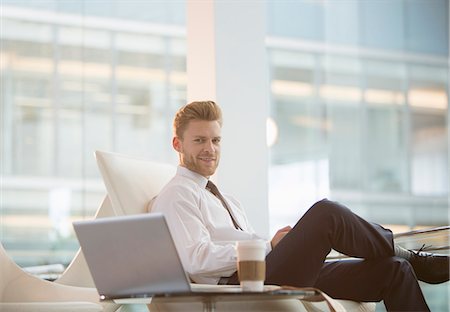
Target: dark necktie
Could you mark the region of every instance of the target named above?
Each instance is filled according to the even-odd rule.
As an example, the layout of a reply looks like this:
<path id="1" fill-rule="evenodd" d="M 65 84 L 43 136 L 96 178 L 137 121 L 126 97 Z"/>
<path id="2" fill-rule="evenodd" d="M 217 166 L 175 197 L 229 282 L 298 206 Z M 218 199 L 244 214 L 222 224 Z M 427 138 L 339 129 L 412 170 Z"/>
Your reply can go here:
<path id="1" fill-rule="evenodd" d="M 209 191 L 219 199 L 228 212 L 234 225 L 236 229 L 242 230 L 242 229 L 238 224 L 234 218 L 228 205 L 221 193 L 220 193 L 218 189 L 213 182 L 209 181 L 208 182 L 206 186 L 206 189 Z"/>

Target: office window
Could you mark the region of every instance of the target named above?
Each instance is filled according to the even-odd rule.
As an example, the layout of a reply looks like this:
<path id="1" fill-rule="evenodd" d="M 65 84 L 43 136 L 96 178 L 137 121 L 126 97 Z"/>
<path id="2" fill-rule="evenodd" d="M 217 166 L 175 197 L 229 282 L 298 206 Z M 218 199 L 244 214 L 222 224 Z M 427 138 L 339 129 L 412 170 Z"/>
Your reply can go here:
<path id="1" fill-rule="evenodd" d="M 72 221 L 93 216 L 106 193 L 94 159 L 94 150 L 104 150 L 137 155 L 155 160 L 177 160 L 169 145 L 171 133 L 168 125 L 176 109 L 185 103 L 186 91 L 185 2 L 101 1 L 19 1 L 2 1 L 1 24 L 2 123 L 1 128 L 2 141 L 1 152 L 2 198 L 0 235 L 4 246 L 17 263 L 25 266 L 52 263 L 68 264 L 79 247 L 71 227 Z"/>
<path id="2" fill-rule="evenodd" d="M 306 185 L 291 175 L 300 194 L 307 193 L 310 199 L 305 204 L 329 195 L 350 205 L 357 212 L 378 222 L 409 227 L 448 224 L 448 171 L 448 61 L 442 55 L 446 49 L 433 50 L 431 54 L 416 54 L 420 47 L 403 45 L 401 53 L 390 38 L 368 44 L 364 35 L 377 32 L 371 18 L 363 20 L 364 13 L 371 11 L 382 20 L 387 3 L 381 0 L 351 3 L 360 14 L 345 13 L 329 2 L 280 3 L 270 2 L 268 13 L 269 20 L 268 42 L 272 95 L 271 116 L 278 135 L 271 149 L 271 176 L 276 177 L 287 168 L 300 167 L 307 163 L 322 164 L 314 170 L 297 171 L 302 179 L 310 179 L 309 188 L 315 191 L 302 192 Z M 342 19 L 356 19 L 362 26 L 359 35 L 347 43 L 339 39 L 338 32 L 328 32 L 326 36 L 310 36 L 295 27 L 288 32 L 289 20 L 278 19 L 276 15 L 290 10 L 294 12 L 313 12 L 320 17 L 327 28 Z M 404 1 L 385 17 L 395 37 L 402 35 L 405 43 L 412 38 L 425 38 L 423 33 L 405 33 L 406 25 L 397 21 L 414 21 L 415 25 L 408 25 L 407 29 L 418 29 L 423 22 L 419 18 L 421 4 L 417 1 Z M 277 225 L 279 215 L 298 215 L 298 205 L 284 205 L 281 214 L 274 198 L 299 203 L 297 193 L 282 189 L 283 179 L 273 178 L 269 182 L 272 222 Z M 446 31 L 436 31 L 433 25 L 448 24 L 447 14 L 437 13 L 437 7 L 447 12 L 448 4 L 436 0 L 431 7 L 423 11 L 424 18 L 429 19 L 431 15 L 438 20 L 420 31 L 447 41 Z M 434 219 L 417 217 L 419 202 L 433 212 Z M 399 20 L 394 22 L 396 13 Z"/>
<path id="3" fill-rule="evenodd" d="M 268 37 L 269 65 L 271 76 L 271 128 L 279 130 L 270 151 L 269 188 L 270 228 L 272 233 L 286 224 L 293 224 L 315 201 L 327 197 L 341 202 L 366 219 L 386 225 L 396 232 L 450 224 L 448 209 L 449 164 L 448 145 L 448 2 L 439 0 L 430 2 L 414 1 L 351 1 L 342 6 L 333 1 L 270 2 L 268 6 Z M 445 310 L 448 306 L 448 286 L 431 287 L 423 284 L 423 289 L 432 310 Z"/>
<path id="4" fill-rule="evenodd" d="M 410 70 L 410 87 L 408 95 L 411 108 L 411 140 L 412 144 L 411 149 L 411 176 L 412 184 L 411 189 L 413 194 L 433 196 L 444 196 L 448 194 L 449 169 L 448 168 L 448 122 L 447 118 L 448 108 L 448 76 L 447 74 L 448 70 L 439 66 L 421 65 L 413 65 Z"/>
<path id="5" fill-rule="evenodd" d="M 361 101 L 362 95 L 360 78 L 362 69 L 361 61 L 355 58 L 329 55 L 322 56 L 321 75 L 324 77 L 320 87 L 319 97 L 326 103 L 327 111 L 327 119 L 330 124 L 329 139 L 330 187 L 337 190 L 354 189 L 359 189 L 361 185 L 361 174 L 362 152 L 361 148 L 362 136 L 362 123 L 361 119 L 362 109 Z"/>
<path id="6" fill-rule="evenodd" d="M 408 109 L 406 101 L 405 89 L 407 84 L 407 66 L 401 62 L 391 62 L 376 60 L 366 60 L 365 65 L 366 70 L 364 100 L 366 109 L 367 139 L 364 144 L 365 161 L 365 179 L 364 184 L 367 190 L 373 192 L 382 192 L 407 193 L 409 189 L 408 158 Z"/>

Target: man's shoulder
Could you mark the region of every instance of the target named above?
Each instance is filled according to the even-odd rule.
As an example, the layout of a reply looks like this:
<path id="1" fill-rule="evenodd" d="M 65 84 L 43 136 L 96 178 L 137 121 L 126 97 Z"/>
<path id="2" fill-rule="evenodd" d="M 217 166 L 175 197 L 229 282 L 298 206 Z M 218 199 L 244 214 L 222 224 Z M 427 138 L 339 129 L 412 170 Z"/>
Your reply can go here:
<path id="1" fill-rule="evenodd" d="M 177 175 L 171 179 L 163 188 L 157 197 L 173 196 L 191 193 L 198 193 L 199 185 L 194 181 L 188 178 L 181 175 Z"/>
<path id="2" fill-rule="evenodd" d="M 200 186 L 196 182 L 188 177 L 183 175 L 177 174 L 169 182 L 166 186 L 167 187 L 187 188 L 197 188 Z"/>
<path id="3" fill-rule="evenodd" d="M 180 176 L 176 176 L 167 184 L 166 184 L 156 197 L 153 200 L 151 206 L 151 211 L 166 211 L 171 210 L 176 207 L 182 202 L 187 204 L 188 202 L 197 204 L 199 201 L 199 186 L 193 181 L 185 177 Z"/>

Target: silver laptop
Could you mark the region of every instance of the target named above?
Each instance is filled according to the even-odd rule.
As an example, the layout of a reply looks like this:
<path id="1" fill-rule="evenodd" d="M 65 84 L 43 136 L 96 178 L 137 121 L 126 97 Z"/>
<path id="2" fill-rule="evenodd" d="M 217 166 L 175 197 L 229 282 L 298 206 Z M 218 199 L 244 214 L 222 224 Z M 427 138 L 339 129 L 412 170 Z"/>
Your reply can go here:
<path id="1" fill-rule="evenodd" d="M 79 221 L 73 223 L 76 234 L 101 300 L 112 300 L 132 298 L 146 298 L 158 295 L 186 295 L 195 292 L 209 293 L 240 292 L 240 286 L 232 286 L 212 285 L 196 287 L 190 284 L 188 276 L 184 270 L 164 216 L 159 213 L 145 214 L 102 218 L 86 221 Z M 267 286 L 266 290 L 272 292 L 284 291 Z M 298 291 L 297 295 L 312 295 L 306 291 Z"/>
<path id="2" fill-rule="evenodd" d="M 102 299 L 110 299 L 151 296 L 155 294 L 176 293 L 186 293 L 191 291 L 187 275 L 184 271 L 166 222 L 163 215 L 158 213 L 146 214 L 94 219 L 96 220 L 73 222 L 74 228 L 95 284 Z"/>

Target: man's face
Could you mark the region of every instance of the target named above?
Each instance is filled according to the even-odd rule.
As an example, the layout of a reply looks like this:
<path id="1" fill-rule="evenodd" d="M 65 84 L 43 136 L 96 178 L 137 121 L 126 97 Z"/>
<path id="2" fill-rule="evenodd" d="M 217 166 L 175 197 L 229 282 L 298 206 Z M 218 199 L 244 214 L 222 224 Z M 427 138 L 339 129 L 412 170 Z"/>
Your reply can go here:
<path id="1" fill-rule="evenodd" d="M 176 137 L 173 138 L 173 146 L 180 156 L 180 165 L 205 177 L 208 178 L 213 175 L 219 163 L 220 155 L 221 128 L 218 121 L 191 120 L 184 132 L 182 138 Z"/>

